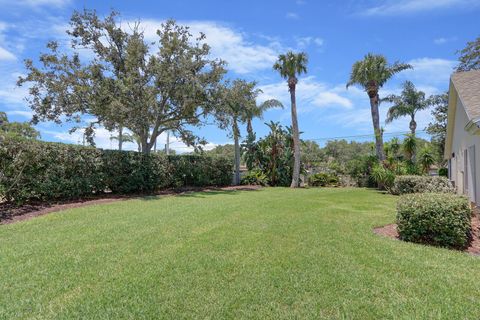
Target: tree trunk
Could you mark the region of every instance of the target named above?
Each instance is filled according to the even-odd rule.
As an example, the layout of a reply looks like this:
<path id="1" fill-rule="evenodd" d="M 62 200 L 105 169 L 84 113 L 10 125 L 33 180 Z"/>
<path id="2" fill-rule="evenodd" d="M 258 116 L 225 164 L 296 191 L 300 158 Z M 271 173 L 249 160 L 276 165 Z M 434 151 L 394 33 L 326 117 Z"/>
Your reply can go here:
<path id="1" fill-rule="evenodd" d="M 170 154 L 169 141 L 169 131 L 167 131 L 166 144 L 166 155 L 168 156 Z"/>
<path id="2" fill-rule="evenodd" d="M 234 119 L 233 128 L 234 141 L 235 155 L 235 168 L 234 185 L 239 185 L 240 183 L 240 153 L 239 136 L 239 132 L 237 123 L 236 119 Z"/>
<path id="3" fill-rule="evenodd" d="M 370 96 L 369 95 L 370 100 L 372 120 L 374 129 L 375 137 L 376 153 L 377 157 L 381 162 L 385 159 L 383 143 L 383 132 L 381 131 L 379 117 L 379 112 L 378 108 L 379 98 L 378 93 Z"/>
<path id="4" fill-rule="evenodd" d="M 119 126 L 118 144 L 118 150 L 121 151 L 122 151 L 123 141 L 123 126 Z"/>
<path id="5" fill-rule="evenodd" d="M 410 122 L 409 127 L 411 131 L 411 133 L 414 137 L 415 136 L 416 130 L 417 125 L 416 122 L 412 116 L 412 118 Z"/>
<path id="6" fill-rule="evenodd" d="M 296 101 L 295 91 L 296 83 L 296 79 L 292 80 L 294 81 L 289 81 L 289 88 L 291 99 L 291 109 L 292 125 L 292 129 L 294 149 L 294 165 L 291 186 L 291 188 L 295 188 L 299 187 L 300 181 L 300 143 L 298 122 L 297 118 Z"/>
<path id="7" fill-rule="evenodd" d="M 248 135 L 252 135 L 253 134 L 252 119 L 248 118 L 247 119 L 247 131 Z"/>

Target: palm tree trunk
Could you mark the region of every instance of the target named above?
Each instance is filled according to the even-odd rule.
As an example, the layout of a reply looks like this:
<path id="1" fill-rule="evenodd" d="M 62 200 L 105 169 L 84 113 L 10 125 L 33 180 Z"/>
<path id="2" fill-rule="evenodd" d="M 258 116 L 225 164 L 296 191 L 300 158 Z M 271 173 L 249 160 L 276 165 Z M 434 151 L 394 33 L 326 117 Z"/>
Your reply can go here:
<path id="1" fill-rule="evenodd" d="M 412 117 L 412 118 L 409 125 L 411 132 L 412 136 L 415 137 L 417 124 L 416 125 L 416 120 L 415 122 L 414 117 Z M 416 161 L 416 150 L 413 150 L 411 159 L 414 164 Z"/>
<path id="2" fill-rule="evenodd" d="M 291 186 L 289 187 L 294 188 L 299 187 L 300 179 L 300 147 L 299 130 L 297 116 L 296 103 L 295 88 L 295 84 L 290 85 L 291 105 L 292 128 L 294 149 L 294 165 Z"/>
<path id="3" fill-rule="evenodd" d="M 252 135 L 253 133 L 252 120 L 251 118 L 247 118 L 247 131 L 248 135 Z"/>
<path id="4" fill-rule="evenodd" d="M 121 151 L 122 151 L 123 141 L 123 126 L 119 126 L 118 144 L 118 150 Z"/>
<path id="5" fill-rule="evenodd" d="M 376 153 L 377 157 L 381 162 L 385 159 L 383 143 L 383 134 L 380 127 L 379 114 L 378 106 L 379 102 L 379 98 L 377 93 L 374 95 L 370 96 L 370 100 L 372 120 L 374 129 L 375 137 Z"/>
<path id="6" fill-rule="evenodd" d="M 235 155 L 235 170 L 234 181 L 234 185 L 239 185 L 240 183 L 240 153 L 239 136 L 239 132 L 237 123 L 236 119 L 234 119 L 233 128 L 234 141 Z"/>

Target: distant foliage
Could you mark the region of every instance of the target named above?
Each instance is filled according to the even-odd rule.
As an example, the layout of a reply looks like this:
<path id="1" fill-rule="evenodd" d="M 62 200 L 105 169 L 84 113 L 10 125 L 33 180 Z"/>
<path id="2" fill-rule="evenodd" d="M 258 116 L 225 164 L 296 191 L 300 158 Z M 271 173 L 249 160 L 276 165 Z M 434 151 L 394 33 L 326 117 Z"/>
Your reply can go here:
<path id="1" fill-rule="evenodd" d="M 308 180 L 308 182 L 309 186 L 318 187 L 336 187 L 340 185 L 340 180 L 338 176 L 334 173 L 318 173 L 311 175 Z"/>
<path id="2" fill-rule="evenodd" d="M 250 142 L 250 147 L 247 151 L 246 157 L 251 165 L 262 172 L 266 175 L 271 186 L 290 186 L 292 180 L 294 159 L 293 154 L 293 139 L 290 127 L 284 128 L 278 123 L 271 122 L 267 124 L 270 129 L 270 133 L 265 137 L 260 139 L 256 142 Z"/>
<path id="3" fill-rule="evenodd" d="M 415 194 L 405 195 L 400 198 L 397 207 L 397 229 L 402 240 L 445 247 L 462 249 L 468 246 L 471 240 L 471 210 L 469 202 L 467 198 L 451 194 L 439 193 L 425 193 L 421 194 Z"/>
<path id="4" fill-rule="evenodd" d="M 12 137 L 3 140 L 0 146 L 0 188 L 6 200 L 21 204 L 32 200 L 45 201 L 85 197 L 105 192 L 121 193 L 122 194 L 151 192 L 168 187 L 193 186 L 227 185 L 231 182 L 233 170 L 231 160 L 219 157 L 195 156 L 166 156 L 162 154 L 144 154 L 135 152 L 103 150 L 87 147 L 55 143 L 49 143 Z"/>
<path id="5" fill-rule="evenodd" d="M 269 184 L 269 180 L 267 176 L 264 173 L 257 169 L 253 169 L 255 170 L 250 171 L 241 177 L 241 184 L 244 185 L 255 185 L 266 186 Z"/>
<path id="6" fill-rule="evenodd" d="M 424 176 L 407 175 L 403 176 L 398 176 L 395 178 L 394 185 L 392 191 L 395 194 L 400 194 L 398 195 L 413 193 L 427 193 L 431 192 L 442 193 L 454 193 L 455 190 L 451 183 L 447 178 L 439 176 Z"/>

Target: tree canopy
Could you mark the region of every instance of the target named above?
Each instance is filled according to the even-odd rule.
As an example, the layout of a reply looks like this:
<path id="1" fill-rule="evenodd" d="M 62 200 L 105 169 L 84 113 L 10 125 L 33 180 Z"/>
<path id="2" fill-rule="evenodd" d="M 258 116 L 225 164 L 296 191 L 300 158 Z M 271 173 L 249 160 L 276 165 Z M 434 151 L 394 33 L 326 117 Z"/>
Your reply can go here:
<path id="1" fill-rule="evenodd" d="M 459 61 L 460 62 L 457 67 L 457 71 L 463 71 L 476 70 L 480 69 L 480 36 L 473 41 L 467 43 L 465 48 L 464 48 L 458 52 L 460 54 Z"/>
<path id="2" fill-rule="evenodd" d="M 223 61 L 209 58 L 210 48 L 205 42 L 204 34 L 195 38 L 189 31 L 188 27 L 178 25 L 175 21 L 169 20 L 162 24 L 157 32 L 157 39 L 153 42 L 146 41 L 139 22 L 127 26 L 122 25 L 117 12 L 112 12 L 104 19 L 98 17 L 95 11 L 85 10 L 73 13 L 70 23 L 71 29 L 67 32 L 71 39 L 71 48 L 61 49 L 57 42 L 47 43 L 48 53 L 40 55 L 38 67 L 31 59 L 24 62 L 29 73 L 18 81 L 19 85 L 30 84 L 30 97 L 27 101 L 34 112 L 33 122 L 48 120 L 57 122 L 68 121 L 75 123 L 75 129 L 82 126 L 82 116 L 87 115 L 93 116 L 93 120 L 87 124 L 86 133 L 88 141 L 93 141 L 95 127 L 101 125 L 112 131 L 123 126 L 139 137 L 142 151 L 148 153 L 154 145 L 156 138 L 163 132 L 169 130 L 179 137 L 188 145 L 194 145 L 205 142 L 199 137 L 195 136 L 189 128 L 203 124 L 201 119 L 215 108 L 213 97 L 225 72 Z M 81 50 L 85 50 L 91 54 L 91 59 L 81 59 Z"/>

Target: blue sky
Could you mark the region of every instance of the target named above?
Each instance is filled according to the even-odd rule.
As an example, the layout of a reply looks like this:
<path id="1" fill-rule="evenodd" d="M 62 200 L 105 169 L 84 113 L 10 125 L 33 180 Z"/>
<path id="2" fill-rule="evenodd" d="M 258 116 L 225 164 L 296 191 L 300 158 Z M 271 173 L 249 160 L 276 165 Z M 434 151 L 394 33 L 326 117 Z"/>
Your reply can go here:
<path id="1" fill-rule="evenodd" d="M 0 0 L 0 111 L 6 111 L 12 121 L 28 121 L 32 114 L 23 99 L 27 93 L 26 88 L 15 88 L 15 80 L 24 73 L 23 58 L 36 59 L 48 40 L 68 41 L 65 33 L 72 10 L 84 8 L 96 9 L 100 15 L 106 15 L 112 7 L 121 12 L 123 21 L 141 20 L 147 39 L 154 37 L 157 28 L 164 19 L 174 18 L 181 24 L 190 25 L 192 33 L 204 32 L 211 47 L 213 56 L 220 57 L 228 62 L 229 76 L 257 80 L 264 93 L 258 99 L 276 98 L 282 101 L 286 108 L 268 111 L 263 120 L 254 121 L 254 128 L 260 136 L 268 132 L 264 122 L 274 120 L 286 125 L 290 124 L 289 97 L 286 83 L 271 69 L 276 57 L 287 50 L 305 51 L 309 57 L 308 74 L 300 78 L 297 90 L 299 123 L 303 139 L 314 139 L 372 134 L 372 129 L 369 105 L 366 94 L 358 88 L 344 89 L 352 64 L 369 52 L 384 54 L 392 62 L 397 60 L 411 63 L 415 68 L 397 76 L 380 91 L 381 96 L 399 92 L 401 82 L 409 79 L 428 94 L 440 93 L 448 89 L 449 78 L 457 59 L 456 51 L 479 35 L 480 0 L 365 0 L 323 1 L 301 0 L 263 1 L 120 1 L 20 0 L 12 1 Z M 81 140 L 80 133 L 68 135 L 68 125 L 60 126 L 50 123 L 42 123 L 37 126 L 44 140 L 77 143 Z M 209 141 L 209 147 L 230 142 L 228 135 L 214 126 L 207 126 L 195 131 Z M 385 125 L 384 120 L 388 104 L 380 107 L 382 123 L 387 133 L 408 131 L 408 119 Z M 98 147 L 116 147 L 109 139 L 111 134 L 101 129 L 97 132 Z M 418 115 L 418 128 L 422 130 L 431 119 L 429 110 Z M 180 142 L 174 140 L 172 147 L 180 151 L 188 150 Z M 160 136 L 159 145 L 166 137 Z"/>

